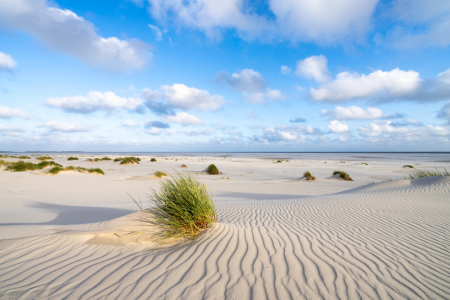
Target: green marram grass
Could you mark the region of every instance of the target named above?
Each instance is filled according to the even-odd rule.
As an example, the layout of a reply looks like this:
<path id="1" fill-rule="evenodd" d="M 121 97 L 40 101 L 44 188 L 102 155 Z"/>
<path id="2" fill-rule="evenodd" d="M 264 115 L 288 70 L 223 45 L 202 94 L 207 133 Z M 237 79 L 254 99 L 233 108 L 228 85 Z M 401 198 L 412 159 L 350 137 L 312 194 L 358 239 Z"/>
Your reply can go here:
<path id="1" fill-rule="evenodd" d="M 26 156 L 20 156 L 17 158 L 22 159 L 32 159 L 30 157 Z"/>
<path id="2" fill-rule="evenodd" d="M 407 168 L 415 169 L 415 167 L 411 165 L 405 165 L 402 167 Z"/>
<path id="3" fill-rule="evenodd" d="M 5 171 L 18 172 L 32 171 L 37 170 L 41 170 L 47 167 L 51 166 L 62 167 L 61 165 L 56 163 L 53 161 L 43 161 L 37 164 L 36 164 L 29 162 L 20 161 L 14 162 L 6 162 L 2 161 L 2 165 L 6 165 L 7 166 L 5 170 Z"/>
<path id="4" fill-rule="evenodd" d="M 187 168 L 187 167 L 184 163 L 183 165 L 182 163 L 181 168 Z"/>
<path id="5" fill-rule="evenodd" d="M 151 203 L 151 209 L 143 211 L 150 215 L 148 221 L 159 227 L 161 231 L 150 236 L 150 239 L 159 240 L 163 240 L 169 238 L 195 239 L 201 231 L 213 226 L 214 222 L 218 221 L 216 210 L 211 193 L 206 184 L 200 181 L 196 176 L 186 172 L 174 174 L 162 179 L 159 191 L 152 189 L 150 194 L 148 195 Z M 142 210 L 142 206 L 133 200 Z"/>
<path id="6" fill-rule="evenodd" d="M 413 179 L 425 177 L 445 176 L 450 176 L 450 172 L 445 168 L 441 171 L 436 168 L 435 170 L 425 170 L 417 169 L 415 170 L 407 177 L 404 179 Z"/>
<path id="7" fill-rule="evenodd" d="M 350 177 L 346 172 L 337 170 L 333 172 L 333 175 L 339 174 L 341 178 L 347 181 L 353 181 L 352 177 L 351 179 Z"/>
<path id="8" fill-rule="evenodd" d="M 151 161 L 152 162 L 156 162 L 157 160 L 155 158 L 151 158 L 150 162 Z"/>
<path id="9" fill-rule="evenodd" d="M 42 161 L 49 160 L 53 160 L 53 158 L 49 156 L 39 156 L 41 157 L 37 157 L 36 159 Z"/>
<path id="10" fill-rule="evenodd" d="M 98 168 L 92 168 L 88 169 L 80 167 L 69 166 L 64 168 L 65 167 L 59 166 L 57 166 L 52 168 L 47 172 L 50 174 L 55 175 L 62 171 L 74 171 L 82 173 L 93 173 L 103 175 L 105 175 L 104 171 Z"/>
<path id="11" fill-rule="evenodd" d="M 159 171 L 157 171 L 156 170 L 155 175 L 157 178 L 163 178 L 161 177 L 167 176 L 167 174 L 163 172 Z"/>
<path id="12" fill-rule="evenodd" d="M 305 171 L 303 175 L 306 179 L 308 181 L 314 181 L 316 179 L 315 176 L 311 175 L 312 174 L 308 171 Z"/>
<path id="13" fill-rule="evenodd" d="M 220 174 L 220 172 L 217 167 L 213 164 L 212 164 L 208 166 L 207 170 L 208 174 L 212 175 L 216 175 Z"/>
<path id="14" fill-rule="evenodd" d="M 78 157 L 70 157 L 66 160 L 70 161 L 74 160 L 78 160 Z"/>

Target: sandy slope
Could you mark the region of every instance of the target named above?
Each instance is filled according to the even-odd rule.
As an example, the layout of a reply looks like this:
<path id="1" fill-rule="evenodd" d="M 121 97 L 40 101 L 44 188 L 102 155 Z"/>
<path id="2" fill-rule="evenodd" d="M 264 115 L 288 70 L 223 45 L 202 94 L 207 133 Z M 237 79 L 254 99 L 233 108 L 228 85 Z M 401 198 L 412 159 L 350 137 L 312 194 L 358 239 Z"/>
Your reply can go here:
<path id="1" fill-rule="evenodd" d="M 122 195 L 124 190 L 143 193 L 148 185 L 157 187 L 157 180 L 129 180 L 134 176 L 149 176 L 154 169 L 170 166 L 171 162 L 121 167 L 110 163 L 103 163 L 103 169 L 116 169 L 103 176 L 69 173 L 51 177 L 38 174 L 0 172 L 1 205 L 0 248 L 0 299 L 7 299 L 302 299 L 448 299 L 450 290 L 450 178 L 439 177 L 379 183 L 366 185 L 370 176 L 393 176 L 394 172 L 404 173 L 399 163 L 370 162 L 369 168 L 353 162 L 345 169 L 356 181 L 346 182 L 328 179 L 334 166 L 323 166 L 323 162 L 312 161 L 290 162 L 291 165 L 246 159 L 241 162 L 219 164 L 225 174 L 214 177 L 204 177 L 214 192 L 220 221 L 214 229 L 202 235 L 198 240 L 180 245 L 162 246 L 146 243 L 136 235 L 130 236 L 125 232 L 140 229 L 131 201 Z M 306 167 L 319 179 L 316 183 L 297 181 Z M 205 163 L 185 160 L 195 172 Z"/>

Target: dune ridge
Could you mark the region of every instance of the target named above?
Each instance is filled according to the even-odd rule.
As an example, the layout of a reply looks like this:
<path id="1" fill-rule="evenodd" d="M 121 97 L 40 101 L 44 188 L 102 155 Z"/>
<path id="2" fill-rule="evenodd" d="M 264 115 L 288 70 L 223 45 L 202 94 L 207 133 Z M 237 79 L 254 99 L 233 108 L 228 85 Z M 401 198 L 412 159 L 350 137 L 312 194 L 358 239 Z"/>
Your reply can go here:
<path id="1" fill-rule="evenodd" d="M 435 177 L 374 184 L 331 195 L 282 200 L 257 201 L 243 198 L 238 201 L 218 201 L 217 206 L 220 223 L 212 230 L 202 235 L 198 240 L 184 244 L 152 250 L 144 244 L 103 245 L 87 243 L 93 236 L 73 234 L 69 231 L 20 239 L 0 249 L 0 294 L 2 299 L 196 299 L 384 299 L 446 299 L 450 293 L 450 239 L 450 178 Z"/>

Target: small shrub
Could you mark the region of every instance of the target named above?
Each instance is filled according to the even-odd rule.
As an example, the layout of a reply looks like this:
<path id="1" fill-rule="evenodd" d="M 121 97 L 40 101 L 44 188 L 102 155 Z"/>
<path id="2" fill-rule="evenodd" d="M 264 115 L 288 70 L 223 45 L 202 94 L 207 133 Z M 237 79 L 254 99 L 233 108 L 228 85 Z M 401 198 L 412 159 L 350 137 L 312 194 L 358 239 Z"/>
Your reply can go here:
<path id="1" fill-rule="evenodd" d="M 316 179 L 314 175 L 313 177 L 309 171 L 305 171 L 303 175 L 306 179 L 308 181 L 314 181 Z"/>
<path id="2" fill-rule="evenodd" d="M 162 178 L 163 176 L 167 176 L 167 174 L 163 172 L 159 171 L 157 171 L 156 170 L 155 175 L 157 178 Z"/>
<path id="3" fill-rule="evenodd" d="M 38 157 L 35 159 L 42 161 L 49 160 L 53 160 L 53 158 L 48 156 L 40 156 L 42 157 Z"/>
<path id="4" fill-rule="evenodd" d="M 334 170 L 333 175 L 339 174 L 341 178 L 347 181 L 353 181 L 352 177 L 351 179 L 350 177 L 346 172 L 342 171 L 335 171 Z"/>
<path id="5" fill-rule="evenodd" d="M 139 164 L 140 159 L 139 158 L 131 157 L 125 157 L 120 163 L 121 165 L 134 164 Z"/>
<path id="6" fill-rule="evenodd" d="M 217 167 L 213 164 L 212 164 L 208 166 L 207 172 L 211 175 L 216 175 L 220 174 L 220 172 Z"/>
<path id="7" fill-rule="evenodd" d="M 149 222 L 155 223 L 162 231 L 149 237 L 152 239 L 159 240 L 170 238 L 195 239 L 200 232 L 213 226 L 213 223 L 218 221 L 216 211 L 211 194 L 206 184 L 201 182 L 198 178 L 188 173 L 178 173 L 161 180 L 161 186 L 158 192 L 153 189 L 149 196 L 153 209 L 144 211 L 150 215 Z M 142 210 L 142 206 L 133 200 Z"/>
<path id="8" fill-rule="evenodd" d="M 411 165 L 405 165 L 402 167 L 407 168 L 415 169 L 415 167 Z"/>
<path id="9" fill-rule="evenodd" d="M 66 160 L 70 161 L 74 160 L 78 160 L 78 157 L 70 157 Z"/>
<path id="10" fill-rule="evenodd" d="M 182 163 L 181 168 L 187 168 L 187 167 L 184 163 L 183 165 Z"/>
<path id="11" fill-rule="evenodd" d="M 152 162 L 156 162 L 157 160 L 155 158 L 151 158 L 150 162 L 151 161 Z"/>

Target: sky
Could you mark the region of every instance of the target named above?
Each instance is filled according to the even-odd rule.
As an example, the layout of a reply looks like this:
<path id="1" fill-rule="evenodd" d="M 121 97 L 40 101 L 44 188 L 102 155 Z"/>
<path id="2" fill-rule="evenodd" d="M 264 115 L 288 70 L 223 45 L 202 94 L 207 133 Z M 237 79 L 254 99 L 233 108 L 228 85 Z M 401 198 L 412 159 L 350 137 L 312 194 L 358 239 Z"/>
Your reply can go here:
<path id="1" fill-rule="evenodd" d="M 258 0 L 254 1 L 234 0 L 96 0 L 0 0 L 0 151 L 188 152 L 303 152 L 450 151 L 450 0 Z"/>

